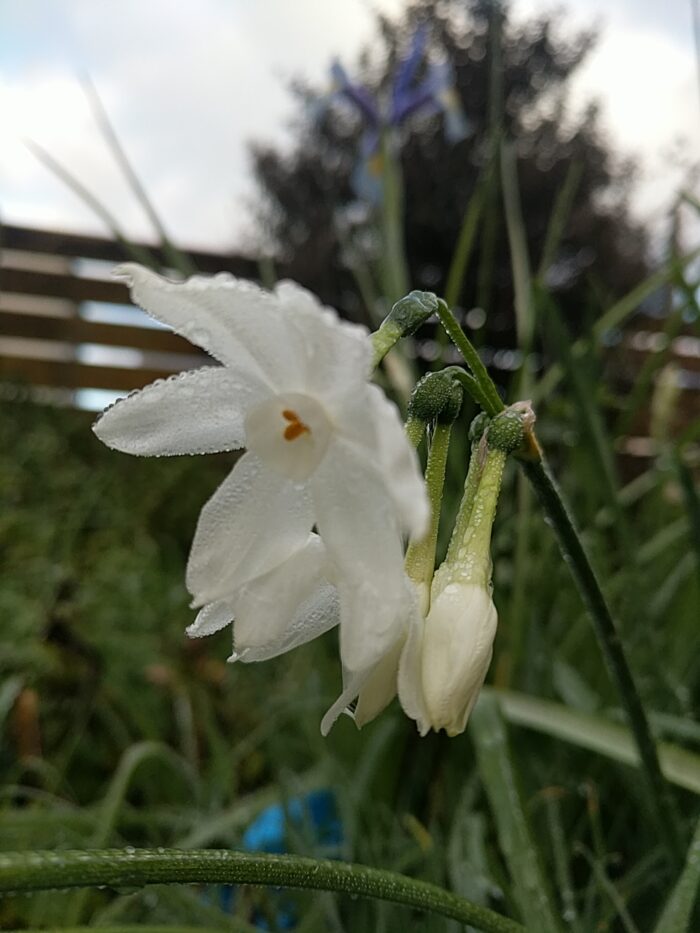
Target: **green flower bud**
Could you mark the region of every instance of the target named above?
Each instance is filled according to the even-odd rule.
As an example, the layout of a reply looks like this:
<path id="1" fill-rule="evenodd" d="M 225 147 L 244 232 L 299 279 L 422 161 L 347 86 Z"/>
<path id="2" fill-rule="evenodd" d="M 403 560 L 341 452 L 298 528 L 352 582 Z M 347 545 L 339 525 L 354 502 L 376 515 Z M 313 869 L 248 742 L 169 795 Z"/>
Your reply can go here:
<path id="1" fill-rule="evenodd" d="M 398 328 L 403 336 L 409 336 L 415 333 L 420 326 L 433 314 L 438 310 L 438 299 L 434 293 L 415 290 L 396 302 L 382 325 L 392 325 Z"/>
<path id="2" fill-rule="evenodd" d="M 513 405 L 494 417 L 488 426 L 487 435 L 487 442 L 489 449 L 499 450 L 506 454 L 513 453 L 521 446 L 525 438 L 526 433 L 534 423 L 535 417 L 529 402 L 520 402 Z"/>
<path id="3" fill-rule="evenodd" d="M 426 373 L 415 386 L 408 407 L 409 417 L 427 423 L 437 422 L 443 424 L 450 424 L 454 422 L 460 413 L 463 397 L 463 391 L 461 387 L 450 375 L 443 372 Z"/>
<path id="4" fill-rule="evenodd" d="M 382 323 L 378 330 L 371 335 L 374 352 L 374 366 L 378 364 L 401 338 L 412 335 L 438 309 L 438 299 L 433 293 L 414 290 L 394 304 L 390 312 Z"/>

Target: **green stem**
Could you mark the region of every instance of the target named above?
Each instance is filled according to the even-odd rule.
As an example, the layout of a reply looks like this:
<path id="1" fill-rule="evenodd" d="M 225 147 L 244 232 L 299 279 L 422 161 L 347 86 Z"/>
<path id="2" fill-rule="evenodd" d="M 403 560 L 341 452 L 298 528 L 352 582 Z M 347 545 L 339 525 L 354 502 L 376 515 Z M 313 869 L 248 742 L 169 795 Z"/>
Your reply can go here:
<path id="1" fill-rule="evenodd" d="M 488 449 L 483 464 L 480 468 L 473 499 L 463 498 L 462 504 L 468 513 L 466 520 L 460 515 L 457 520 L 446 559 L 438 570 L 434 584 L 434 592 L 440 592 L 451 582 L 477 583 L 487 588 L 491 580 L 492 564 L 490 553 L 491 534 L 507 455 L 499 449 Z"/>
<path id="2" fill-rule="evenodd" d="M 464 484 L 463 494 L 445 560 L 449 564 L 454 564 L 457 559 L 457 553 L 462 546 L 466 536 L 480 479 L 484 464 L 482 459 L 479 455 L 479 442 L 472 444 L 468 469 Z"/>
<path id="3" fill-rule="evenodd" d="M 382 134 L 383 180 L 382 218 L 385 270 L 385 294 L 393 303 L 409 291 L 409 275 L 405 253 L 403 201 L 403 178 L 399 155 L 395 155 L 391 144 L 390 131 L 386 131 Z"/>
<path id="4" fill-rule="evenodd" d="M 460 352 L 471 370 L 483 397 L 484 407 L 488 415 L 493 416 L 504 410 L 505 406 L 498 393 L 495 386 L 488 373 L 476 350 L 464 333 L 453 314 L 445 302 L 439 300 L 437 312 L 440 320 L 446 332 Z"/>
<path id="5" fill-rule="evenodd" d="M 407 574 L 415 583 L 425 583 L 429 587 L 433 576 L 440 515 L 452 423 L 446 424 L 437 423 L 434 430 L 428 456 L 425 475 L 426 486 L 431 510 L 430 528 L 422 539 L 410 543 L 406 554 L 405 565 Z"/>
<path id="6" fill-rule="evenodd" d="M 486 411 L 488 408 L 488 401 L 484 395 L 481 387 L 475 378 L 468 373 L 460 366 L 448 366 L 441 371 L 444 373 L 448 373 L 459 382 L 477 404 Z"/>
<path id="7" fill-rule="evenodd" d="M 373 349 L 372 367 L 375 369 L 388 353 L 403 336 L 402 329 L 393 322 L 384 321 L 378 330 L 372 333 L 371 338 Z"/>
<path id="8" fill-rule="evenodd" d="M 465 924 L 472 924 L 489 933 L 524 933 L 524 928 L 516 922 L 432 884 L 396 873 L 355 864 L 285 855 L 251 854 L 227 850 L 107 849 L 108 850 L 22 852 L 0 854 L 0 893 L 20 893 L 90 886 L 127 887 L 174 883 L 267 885 L 340 892 L 352 895 L 389 901 L 445 916 Z"/>
<path id="9" fill-rule="evenodd" d="M 426 430 L 426 424 L 423 420 L 410 414 L 405 424 L 405 432 L 410 443 L 414 448 L 418 448 L 422 440 Z"/>
<path id="10" fill-rule="evenodd" d="M 656 746 L 652 737 L 646 714 L 613 619 L 592 566 L 554 480 L 544 460 L 521 460 L 521 465 L 533 487 L 544 511 L 553 528 L 560 548 L 594 624 L 595 632 L 605 660 L 619 693 L 638 748 L 649 793 L 649 801 L 660 836 L 664 843 L 672 863 L 677 866 L 682 862 L 682 850 L 675 810 L 669 787 L 661 772 Z"/>

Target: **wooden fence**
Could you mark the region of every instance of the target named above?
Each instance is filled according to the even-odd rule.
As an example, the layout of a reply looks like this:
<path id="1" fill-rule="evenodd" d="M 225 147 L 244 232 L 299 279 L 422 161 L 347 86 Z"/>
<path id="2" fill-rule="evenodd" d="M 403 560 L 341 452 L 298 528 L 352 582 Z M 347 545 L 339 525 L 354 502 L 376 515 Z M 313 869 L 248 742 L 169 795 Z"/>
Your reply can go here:
<path id="1" fill-rule="evenodd" d="M 158 378 L 211 362 L 210 358 L 177 335 L 153 325 L 145 315 L 132 308 L 126 285 L 109 277 L 113 265 L 128 258 L 120 244 L 112 240 L 9 226 L 0 228 L 0 384 L 25 384 L 69 405 L 79 399 L 80 390 L 93 389 L 122 393 L 141 387 Z M 675 362 L 683 384 L 675 406 L 677 422 L 672 433 L 700 417 L 700 341 L 696 324 L 689 324 L 671 337 L 661 332 L 665 321 L 638 314 L 632 321 L 608 356 L 609 385 L 621 396 L 633 390 L 636 380 L 653 357 L 652 370 L 656 363 Z M 192 251 L 188 254 L 197 270 L 207 274 L 225 270 L 245 278 L 258 278 L 258 264 L 252 259 L 231 255 Z M 647 399 L 631 427 L 631 448 L 625 452 L 643 456 L 654 453 L 649 443 L 649 407 Z M 486 361 L 495 368 L 510 369 L 518 351 L 500 351 Z M 429 359 L 436 342 L 428 340 L 416 347 L 418 355 Z M 156 262 L 166 267 L 166 259 L 158 249 L 148 247 Z"/>
<path id="2" fill-rule="evenodd" d="M 123 391 L 142 387 L 152 380 L 211 361 L 184 339 L 164 329 L 152 327 L 146 316 L 126 310 L 131 304 L 126 285 L 110 278 L 111 266 L 127 258 L 121 245 L 111 240 L 8 226 L 0 230 L 0 381 L 71 391 L 86 388 Z M 190 252 L 193 263 L 202 272 L 228 271 L 248 278 L 257 276 L 257 264 L 252 260 L 232 255 Z M 157 262 L 167 265 L 157 249 L 150 249 Z M 100 320 L 101 312 L 108 311 L 109 321 Z M 98 364 L 93 361 L 96 357 L 107 362 Z M 135 317 L 139 323 L 125 323 Z"/>

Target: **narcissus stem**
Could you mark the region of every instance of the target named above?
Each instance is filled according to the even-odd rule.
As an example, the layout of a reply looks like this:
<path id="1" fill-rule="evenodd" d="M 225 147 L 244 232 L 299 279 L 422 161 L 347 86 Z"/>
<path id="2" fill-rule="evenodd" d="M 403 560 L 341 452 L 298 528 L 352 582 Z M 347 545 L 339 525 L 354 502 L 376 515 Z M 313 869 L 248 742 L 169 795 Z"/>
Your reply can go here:
<path id="1" fill-rule="evenodd" d="M 434 428 L 427 461 L 425 477 L 431 512 L 430 526 L 425 536 L 418 541 L 411 541 L 407 551 L 405 565 L 408 576 L 416 583 L 425 583 L 429 587 L 433 576 L 440 515 L 452 424 L 438 424 Z"/>
<path id="2" fill-rule="evenodd" d="M 682 863 L 683 851 L 674 803 L 669 786 L 661 771 L 657 750 L 642 701 L 639 693 L 618 631 L 589 558 L 562 496 L 546 464 L 534 432 L 529 430 L 525 439 L 526 454 L 521 458 L 521 467 L 534 489 L 543 510 L 555 533 L 559 547 L 593 623 L 593 628 L 610 674 L 617 689 L 637 746 L 647 786 L 650 810 L 672 866 L 679 868 Z M 444 301 L 438 301 L 438 315 L 444 328 L 465 359 L 485 398 L 487 415 L 495 416 L 506 408 L 476 350 L 462 330 L 454 316 Z"/>

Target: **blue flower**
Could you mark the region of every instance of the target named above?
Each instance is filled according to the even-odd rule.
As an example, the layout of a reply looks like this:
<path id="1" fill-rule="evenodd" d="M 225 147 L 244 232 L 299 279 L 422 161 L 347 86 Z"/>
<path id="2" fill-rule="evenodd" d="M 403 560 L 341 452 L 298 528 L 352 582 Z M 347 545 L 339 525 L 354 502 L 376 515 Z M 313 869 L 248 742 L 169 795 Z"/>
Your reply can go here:
<path id="1" fill-rule="evenodd" d="M 456 143 L 471 135 L 472 127 L 463 112 L 454 81 L 453 69 L 447 59 L 429 62 L 424 77 L 418 81 L 417 75 L 425 57 L 429 35 L 426 24 L 422 24 L 414 33 L 407 54 L 397 64 L 392 77 L 388 99 L 385 106 L 363 86 L 352 82 L 340 62 L 334 61 L 331 68 L 332 82 L 331 92 L 316 102 L 314 112 L 317 119 L 334 100 L 343 100 L 350 104 L 362 118 L 365 128 L 361 139 L 358 161 L 352 176 L 353 187 L 358 197 L 374 205 L 380 204 L 382 199 L 384 166 L 381 142 L 383 133 L 389 132 L 395 135 L 413 116 L 426 116 L 441 112 L 444 118 L 444 133 L 449 142 Z"/>

